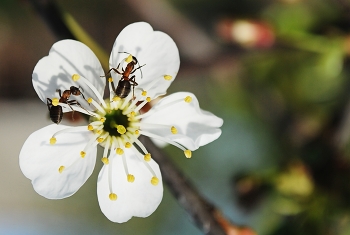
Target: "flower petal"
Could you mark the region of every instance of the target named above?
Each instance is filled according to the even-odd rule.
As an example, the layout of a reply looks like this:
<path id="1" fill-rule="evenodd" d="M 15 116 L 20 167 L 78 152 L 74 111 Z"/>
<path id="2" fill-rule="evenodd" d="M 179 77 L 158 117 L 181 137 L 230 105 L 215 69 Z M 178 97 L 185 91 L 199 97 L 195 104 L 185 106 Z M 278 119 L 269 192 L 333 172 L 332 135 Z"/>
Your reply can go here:
<path id="1" fill-rule="evenodd" d="M 55 97 L 59 99 L 59 95 L 56 89 L 61 89 L 62 93 L 65 90 L 69 90 L 71 86 L 81 87 L 84 95 L 87 99 L 90 97 L 97 100 L 96 96 L 87 85 L 79 80 L 75 83 L 72 79 L 72 74 L 78 74 L 84 77 L 92 83 L 97 89 L 99 93 L 103 96 L 105 84 L 105 77 L 99 77 L 105 74 L 99 61 L 95 55 L 87 46 L 80 42 L 72 40 L 63 40 L 55 43 L 50 50 L 49 55 L 39 60 L 34 69 L 32 76 L 32 80 L 33 86 L 40 99 L 46 104 L 47 98 L 51 99 Z M 81 96 L 74 96 L 71 100 L 77 100 L 82 105 L 87 108 L 90 108 L 86 101 L 85 102 Z M 63 109 L 64 112 L 72 111 L 68 109 Z"/>
<path id="2" fill-rule="evenodd" d="M 191 150 L 195 150 L 202 146 L 207 144 L 217 139 L 221 134 L 221 127 L 223 123 L 222 119 L 207 111 L 201 110 L 197 99 L 194 94 L 186 92 L 179 92 L 170 95 L 162 99 L 148 112 L 151 112 L 140 121 L 145 125 L 141 125 L 141 130 L 143 130 L 162 137 L 167 138 L 180 144 Z M 173 125 L 177 130 L 177 134 L 173 134 L 169 128 Z M 189 103 L 184 101 L 185 97 L 190 97 L 193 99 Z M 147 125 L 147 123 L 156 124 L 154 125 Z"/>
<path id="3" fill-rule="evenodd" d="M 136 150 L 125 149 L 125 152 L 129 173 L 135 176 L 135 181 L 131 183 L 127 181 L 126 174 L 123 166 L 122 157 L 114 154 L 110 157 L 110 161 L 108 165 L 104 165 L 99 174 L 97 185 L 97 191 L 100 207 L 102 211 L 108 219 L 114 222 L 122 223 L 128 221 L 132 216 L 141 217 L 146 217 L 153 213 L 161 202 L 163 194 L 163 188 L 161 174 L 158 165 L 152 160 L 146 163 L 152 168 L 159 180 L 158 185 L 152 185 L 151 183 L 152 173 L 147 168 L 142 161 L 143 156 Z M 117 200 L 113 201 L 109 198 L 110 191 L 109 184 L 112 186 L 112 192 L 117 195 Z"/>
<path id="4" fill-rule="evenodd" d="M 110 68 L 116 68 L 125 58 L 129 55 L 119 52 L 126 52 L 131 54 L 136 57 L 139 63 L 135 68 L 144 65 L 142 68 L 134 72 L 135 79 L 138 84 L 135 88 L 135 90 L 147 90 L 147 97 L 155 98 L 166 93 L 166 91 L 177 74 L 180 64 L 179 53 L 175 42 L 165 33 L 157 31 L 153 31 L 152 27 L 148 23 L 142 22 L 138 22 L 129 25 L 122 30 L 114 43 L 110 57 Z M 111 73 L 115 82 L 120 80 L 120 76 L 112 71 Z M 168 80 L 164 79 L 164 75 L 170 75 L 172 79 Z"/>
<path id="5" fill-rule="evenodd" d="M 71 196 L 84 184 L 91 174 L 94 168 L 96 153 L 96 147 L 89 149 L 83 159 L 80 154 L 86 145 L 89 139 L 93 137 L 91 133 L 84 131 L 66 133 L 62 133 L 56 136 L 57 142 L 53 145 L 50 144 L 50 139 L 54 133 L 69 127 L 62 125 L 51 124 L 31 134 L 26 141 L 23 146 L 20 153 L 19 158 L 20 167 L 24 175 L 31 180 L 34 188 L 37 193 L 49 199 L 59 199 Z M 62 165 L 66 167 L 60 174 L 59 169 Z"/>

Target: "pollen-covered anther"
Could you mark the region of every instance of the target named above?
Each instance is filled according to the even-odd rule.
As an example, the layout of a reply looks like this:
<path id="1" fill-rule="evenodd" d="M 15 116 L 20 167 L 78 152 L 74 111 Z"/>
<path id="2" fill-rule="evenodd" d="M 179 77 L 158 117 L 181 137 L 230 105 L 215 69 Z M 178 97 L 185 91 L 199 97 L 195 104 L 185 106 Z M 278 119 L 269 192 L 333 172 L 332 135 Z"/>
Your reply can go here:
<path id="1" fill-rule="evenodd" d="M 89 104 L 93 102 L 93 99 L 91 97 L 87 99 L 87 101 Z"/>
<path id="2" fill-rule="evenodd" d="M 145 91 L 142 91 L 141 95 L 144 96 L 148 95 L 147 94 L 147 91 L 143 90 Z"/>
<path id="3" fill-rule="evenodd" d="M 125 60 L 126 63 L 130 63 L 133 59 L 132 55 L 130 54 Z"/>
<path id="4" fill-rule="evenodd" d="M 170 81 L 172 78 L 172 76 L 170 75 L 164 75 L 164 79 L 168 81 Z"/>
<path id="5" fill-rule="evenodd" d="M 187 158 L 191 158 L 192 157 L 192 153 L 191 150 L 185 150 L 184 153 L 186 157 Z"/>
<path id="6" fill-rule="evenodd" d="M 94 127 L 93 126 L 89 124 L 87 128 L 88 128 L 89 132 L 90 131 L 94 130 Z"/>
<path id="7" fill-rule="evenodd" d="M 177 127 L 172 126 L 171 129 L 171 133 L 173 134 L 177 134 L 178 132 L 176 128 Z"/>
<path id="8" fill-rule="evenodd" d="M 58 170 L 60 174 L 61 173 L 64 171 L 65 167 L 66 166 L 60 166 Z"/>
<path id="9" fill-rule="evenodd" d="M 107 157 L 103 157 L 102 159 L 101 157 L 101 161 L 106 165 L 109 164 L 109 159 Z"/>
<path id="10" fill-rule="evenodd" d="M 128 174 L 127 177 L 127 181 L 131 183 L 135 181 L 135 176 L 131 174 Z"/>
<path id="11" fill-rule="evenodd" d="M 50 138 L 50 144 L 53 145 L 55 144 L 57 140 L 55 139 L 57 138 L 54 137 Z"/>
<path id="12" fill-rule="evenodd" d="M 152 176 L 151 183 L 151 184 L 155 186 L 158 185 L 159 181 L 159 179 L 158 178 L 154 176 L 153 178 Z"/>
<path id="13" fill-rule="evenodd" d="M 148 162 L 149 161 L 151 160 L 151 155 L 152 154 L 148 153 L 144 155 L 144 160 Z"/>
<path id="14" fill-rule="evenodd" d="M 151 102 L 151 97 L 147 97 L 146 100 L 147 102 Z"/>
<path id="15" fill-rule="evenodd" d="M 186 96 L 188 97 L 185 97 L 184 101 L 188 103 L 190 103 L 192 101 L 192 97 L 190 96 Z"/>
<path id="16" fill-rule="evenodd" d="M 109 199 L 112 201 L 116 201 L 117 199 L 117 195 L 114 193 L 110 193 L 109 195 Z"/>
<path id="17" fill-rule="evenodd" d="M 82 151 L 81 150 L 80 154 L 83 159 L 86 155 L 86 152 Z"/>
<path id="18" fill-rule="evenodd" d="M 118 155 L 123 155 L 124 151 L 122 150 L 124 149 L 118 148 L 117 147 L 116 152 Z"/>
<path id="19" fill-rule="evenodd" d="M 125 148 L 131 148 L 132 146 L 133 145 L 129 142 L 126 142 L 125 144 Z"/>
<path id="20" fill-rule="evenodd" d="M 97 139 L 98 143 L 102 143 L 104 140 L 104 138 L 100 137 L 98 138 Z"/>
<path id="21" fill-rule="evenodd" d="M 105 122 L 106 118 L 105 117 L 101 117 L 100 120 L 101 122 Z"/>
<path id="22" fill-rule="evenodd" d="M 140 131 L 139 133 L 139 130 L 135 130 L 134 134 L 135 133 L 137 135 L 139 135 Z"/>
<path id="23" fill-rule="evenodd" d="M 127 133 L 126 132 L 126 128 L 122 125 L 117 125 L 116 128 L 117 128 L 117 132 L 122 135 L 123 134 Z"/>
<path id="24" fill-rule="evenodd" d="M 80 79 L 80 75 L 78 74 L 73 74 L 72 77 L 73 82 L 74 81 L 78 81 Z"/>
<path id="25" fill-rule="evenodd" d="M 51 103 L 53 106 L 57 106 L 59 103 L 59 99 L 57 98 L 53 98 Z"/>
<path id="26" fill-rule="evenodd" d="M 108 79 L 109 82 L 113 82 L 113 78 L 111 77 L 109 78 Z"/>

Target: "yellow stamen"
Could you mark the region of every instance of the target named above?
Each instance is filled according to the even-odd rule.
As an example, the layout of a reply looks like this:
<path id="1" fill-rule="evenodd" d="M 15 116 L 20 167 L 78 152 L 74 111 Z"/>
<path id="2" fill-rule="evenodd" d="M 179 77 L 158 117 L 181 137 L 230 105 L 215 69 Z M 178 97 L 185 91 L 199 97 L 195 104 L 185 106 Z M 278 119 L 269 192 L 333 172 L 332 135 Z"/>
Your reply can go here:
<path id="1" fill-rule="evenodd" d="M 106 165 L 109 164 L 109 159 L 107 157 L 103 157 L 102 159 L 101 157 L 101 161 Z"/>
<path id="2" fill-rule="evenodd" d="M 130 113 L 130 117 L 133 117 L 137 114 L 133 111 L 131 112 Z"/>
<path id="3" fill-rule="evenodd" d="M 164 75 L 164 79 L 169 81 L 173 78 L 172 77 L 171 75 Z"/>
<path id="4" fill-rule="evenodd" d="M 149 98 L 148 96 L 146 99 L 147 102 L 150 102 L 151 100 L 150 96 Z"/>
<path id="5" fill-rule="evenodd" d="M 158 185 L 159 181 L 159 179 L 158 178 L 154 176 L 153 178 L 152 176 L 151 183 L 151 184 L 155 186 Z"/>
<path id="6" fill-rule="evenodd" d="M 89 124 L 88 126 L 88 130 L 92 131 L 94 128 L 93 126 Z"/>
<path id="7" fill-rule="evenodd" d="M 86 152 L 82 151 L 81 150 L 80 154 L 82 158 L 84 158 L 86 154 Z"/>
<path id="8" fill-rule="evenodd" d="M 55 139 L 57 138 L 54 137 L 50 138 L 50 144 L 53 145 L 55 144 L 57 140 Z"/>
<path id="9" fill-rule="evenodd" d="M 132 146 L 133 145 L 129 142 L 126 142 L 125 144 L 125 148 L 131 148 Z"/>
<path id="10" fill-rule="evenodd" d="M 123 149 L 119 148 L 118 149 L 117 147 L 116 152 L 118 155 L 122 155 L 124 153 Z"/>
<path id="11" fill-rule="evenodd" d="M 192 97 L 191 96 L 187 96 L 184 100 L 185 102 L 190 103 L 192 101 Z"/>
<path id="12" fill-rule="evenodd" d="M 80 79 L 80 75 L 76 74 L 73 74 L 72 77 L 73 82 L 74 81 L 78 81 Z"/>
<path id="13" fill-rule="evenodd" d="M 97 139 L 98 143 L 102 143 L 104 140 L 104 138 L 100 137 L 98 138 Z"/>
<path id="14" fill-rule="evenodd" d="M 122 125 L 117 125 L 117 132 L 122 135 L 126 133 L 126 128 Z"/>
<path id="15" fill-rule="evenodd" d="M 186 157 L 187 158 L 191 158 L 192 157 L 192 153 L 191 150 L 185 150 L 184 153 Z"/>
<path id="16" fill-rule="evenodd" d="M 172 134 L 177 134 L 178 132 L 176 128 L 177 127 L 172 126 L 171 129 Z"/>
<path id="17" fill-rule="evenodd" d="M 59 103 L 59 99 L 57 98 L 53 98 L 51 103 L 52 103 L 53 106 L 57 106 Z"/>
<path id="18" fill-rule="evenodd" d="M 106 118 L 105 117 L 101 117 L 100 120 L 101 122 L 105 122 Z"/>
<path id="19" fill-rule="evenodd" d="M 146 96 L 147 95 L 147 91 L 142 91 L 142 96 Z"/>
<path id="20" fill-rule="evenodd" d="M 139 130 L 135 130 L 134 134 L 135 133 L 137 135 L 139 135 Z"/>
<path id="21" fill-rule="evenodd" d="M 58 173 L 62 173 L 65 168 L 64 166 L 60 166 L 58 170 L 60 172 Z"/>
<path id="22" fill-rule="evenodd" d="M 117 195 L 114 193 L 110 193 L 109 195 L 109 199 L 112 201 L 116 201 L 117 199 Z"/>
<path id="23" fill-rule="evenodd" d="M 133 60 L 132 55 L 129 55 L 125 60 L 125 62 L 129 63 Z"/>
<path id="24" fill-rule="evenodd" d="M 144 155 L 144 160 L 148 162 L 149 161 L 151 160 L 151 155 L 152 154 L 148 153 Z"/>
<path id="25" fill-rule="evenodd" d="M 109 82 L 113 82 L 113 78 L 111 76 L 108 80 Z"/>
<path id="26" fill-rule="evenodd" d="M 93 99 L 91 97 L 87 99 L 87 101 L 89 104 L 93 102 Z"/>
<path id="27" fill-rule="evenodd" d="M 127 177 L 127 181 L 131 183 L 134 182 L 135 178 L 135 176 L 131 174 L 128 174 Z"/>

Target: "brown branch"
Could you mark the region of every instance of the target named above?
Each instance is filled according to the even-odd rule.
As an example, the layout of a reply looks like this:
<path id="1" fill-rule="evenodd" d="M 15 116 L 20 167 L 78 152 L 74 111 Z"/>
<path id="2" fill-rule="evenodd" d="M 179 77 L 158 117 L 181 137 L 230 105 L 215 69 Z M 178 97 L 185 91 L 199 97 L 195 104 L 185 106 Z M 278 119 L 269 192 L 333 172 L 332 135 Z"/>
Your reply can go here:
<path id="1" fill-rule="evenodd" d="M 256 233 L 247 227 L 240 227 L 232 224 L 226 219 L 223 216 L 215 206 L 202 197 L 189 180 L 184 175 L 173 163 L 165 153 L 157 147 L 154 144 L 149 138 L 142 137 L 141 140 L 147 147 L 150 151 L 154 160 L 159 164 L 163 180 L 168 186 L 170 190 L 182 207 L 189 213 L 197 227 L 202 230 L 206 235 L 252 235 Z"/>

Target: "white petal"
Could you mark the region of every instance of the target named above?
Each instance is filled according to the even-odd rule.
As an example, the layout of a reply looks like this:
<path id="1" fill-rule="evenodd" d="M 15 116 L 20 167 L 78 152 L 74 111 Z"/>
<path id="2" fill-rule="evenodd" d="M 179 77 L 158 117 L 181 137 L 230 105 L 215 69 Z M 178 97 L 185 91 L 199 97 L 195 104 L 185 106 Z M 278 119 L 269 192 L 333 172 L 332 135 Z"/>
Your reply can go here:
<path id="1" fill-rule="evenodd" d="M 167 127 L 161 126 L 157 127 L 153 125 L 147 126 L 142 126 L 141 129 L 172 140 L 182 145 L 191 150 L 195 150 L 202 146 L 207 144 L 217 139 L 221 134 L 221 127 L 223 123 L 222 119 L 207 111 L 201 110 L 197 99 L 192 93 L 184 92 L 179 92 L 170 95 L 162 99 L 149 111 L 150 115 L 142 119 L 140 123 L 148 123 L 166 125 Z M 177 134 L 172 134 L 169 127 L 175 126 L 178 132 Z M 192 97 L 192 101 L 189 103 L 185 102 L 184 98 L 188 96 Z M 181 101 L 170 105 L 168 104 L 177 100 Z"/>
<path id="2" fill-rule="evenodd" d="M 125 149 L 127 164 L 129 169 L 129 173 L 135 176 L 135 180 L 133 183 L 127 182 L 126 174 L 123 166 L 122 157 L 118 155 L 113 155 L 112 165 L 104 165 L 99 174 L 97 188 L 98 198 L 101 210 L 110 221 L 121 223 L 126 222 L 134 216 L 139 217 L 146 217 L 153 213 L 161 202 L 163 194 L 163 188 L 161 174 L 158 166 L 152 159 L 149 163 L 160 182 L 155 186 L 150 183 L 152 176 L 151 172 L 146 167 L 142 161 L 138 158 L 136 154 L 143 158 L 141 154 L 135 151 L 129 149 Z M 117 196 L 117 200 L 113 201 L 109 199 L 110 190 L 109 187 L 109 170 L 112 170 L 111 178 L 112 190 Z"/>
<path id="3" fill-rule="evenodd" d="M 92 134 L 85 131 L 65 133 L 60 134 L 56 137 L 57 141 L 55 145 L 50 145 L 49 141 L 53 134 L 58 131 L 69 127 L 68 126 L 52 124 L 41 129 L 31 134 L 22 147 L 19 157 L 19 161 L 20 167 L 24 175 L 31 180 L 34 188 L 37 193 L 49 199 L 59 199 L 71 196 L 85 183 L 93 171 L 96 159 L 96 147 L 90 148 L 82 159 L 79 152 L 83 150 Z M 60 166 L 65 166 L 65 170 L 60 174 L 58 170 Z"/>
<path id="4" fill-rule="evenodd" d="M 97 98 L 87 85 L 79 80 L 75 83 L 72 79 L 72 74 L 78 74 L 89 80 L 97 89 L 102 96 L 104 91 L 106 77 L 99 77 L 104 74 L 101 64 L 93 52 L 84 44 L 80 42 L 72 40 L 62 40 L 54 44 L 50 50 L 49 55 L 39 60 L 34 69 L 32 76 L 32 80 L 33 86 L 40 99 L 46 104 L 47 98 L 51 99 L 55 97 L 59 99 L 59 95 L 56 89 L 61 89 L 62 93 L 65 90 L 69 90 L 70 86 L 82 87 L 83 95 L 87 98 L 92 97 L 95 101 Z M 80 96 L 73 96 L 70 100 L 76 100 L 85 107 L 89 107 L 86 101 Z M 64 109 L 64 112 L 71 111 L 68 109 Z"/>
<path id="5" fill-rule="evenodd" d="M 125 52 L 130 53 L 137 58 L 140 65 L 145 65 L 134 73 L 138 86 L 134 89 L 142 90 L 147 88 L 147 95 L 153 99 L 166 93 L 166 91 L 177 74 L 180 64 L 179 53 L 175 42 L 165 33 L 158 31 L 153 31 L 152 27 L 147 23 L 143 22 L 139 22 L 131 24 L 124 28 L 118 36 L 113 46 L 110 58 L 110 68 L 116 68 L 128 55 L 120 52 Z M 111 73 L 117 85 L 120 78 L 121 77 L 113 72 Z M 169 75 L 173 77 L 170 81 L 164 79 L 164 75 Z M 150 87 L 150 85 L 153 81 L 157 82 Z M 142 79 L 140 70 L 142 70 Z"/>

